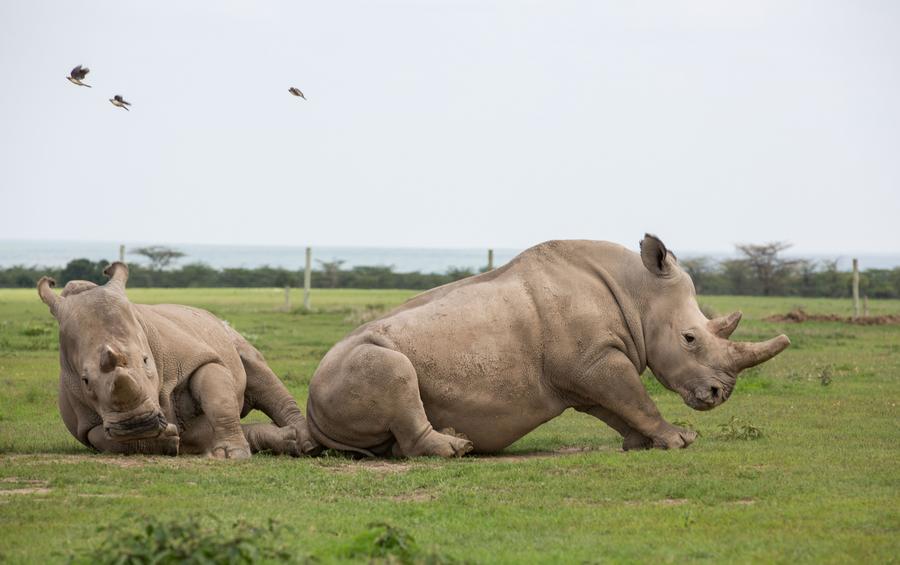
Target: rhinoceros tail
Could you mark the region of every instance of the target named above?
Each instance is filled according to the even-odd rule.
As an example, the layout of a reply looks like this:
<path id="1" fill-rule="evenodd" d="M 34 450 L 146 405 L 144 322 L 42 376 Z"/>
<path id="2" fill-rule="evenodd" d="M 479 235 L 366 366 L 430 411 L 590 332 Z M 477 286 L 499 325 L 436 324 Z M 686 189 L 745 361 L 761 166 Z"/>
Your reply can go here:
<path id="1" fill-rule="evenodd" d="M 308 402 L 306 418 L 309 431 L 315 440 L 321 444 L 329 448 L 341 451 L 353 452 L 361 454 L 366 457 L 375 458 L 376 454 L 369 450 L 352 446 L 335 441 L 324 434 L 316 423 L 312 405 L 312 402 Z"/>

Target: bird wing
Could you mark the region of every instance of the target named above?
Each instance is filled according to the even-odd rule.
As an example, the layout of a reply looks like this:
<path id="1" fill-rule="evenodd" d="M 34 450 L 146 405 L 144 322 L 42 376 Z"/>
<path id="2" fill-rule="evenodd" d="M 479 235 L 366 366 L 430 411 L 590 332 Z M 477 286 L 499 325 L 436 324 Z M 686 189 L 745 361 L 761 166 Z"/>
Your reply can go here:
<path id="1" fill-rule="evenodd" d="M 71 73 L 70 71 L 70 76 L 74 78 L 79 78 L 78 74 L 79 75 L 83 66 L 79 65 L 72 69 Z"/>

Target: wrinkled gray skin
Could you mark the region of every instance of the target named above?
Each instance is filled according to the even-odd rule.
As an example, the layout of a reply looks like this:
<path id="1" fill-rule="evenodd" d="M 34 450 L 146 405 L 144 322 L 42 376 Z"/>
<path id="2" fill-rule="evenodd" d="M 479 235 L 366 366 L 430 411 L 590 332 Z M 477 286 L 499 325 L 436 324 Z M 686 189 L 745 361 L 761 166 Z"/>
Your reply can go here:
<path id="1" fill-rule="evenodd" d="M 308 434 L 306 421 L 292 396 L 265 362 L 261 354 L 229 326 L 206 311 L 179 305 L 133 305 L 124 294 L 129 269 L 117 261 L 104 271 L 111 279 L 102 287 L 86 281 L 70 281 L 59 297 L 53 292 L 54 280 L 44 277 L 38 283 L 39 294 L 60 324 L 60 375 L 59 408 L 66 427 L 80 442 L 101 452 L 153 454 L 208 454 L 217 458 L 245 458 L 260 450 L 297 455 L 315 451 L 318 447 Z M 241 425 L 240 419 L 254 408 L 264 411 L 275 423 Z"/>
<path id="2" fill-rule="evenodd" d="M 589 241 L 549 241 L 525 251 L 502 268 L 425 292 L 378 320 L 365 324 L 336 344 L 323 359 L 311 382 L 307 414 L 312 437 L 327 447 L 373 455 L 417 456 L 422 455 L 458 456 L 470 451 L 495 453 L 570 407 L 594 415 L 622 434 L 624 448 L 683 448 L 695 441 L 696 433 L 664 421 L 638 376 L 649 366 L 663 386 L 680 394 L 687 405 L 699 410 L 709 410 L 729 398 L 740 370 L 764 362 L 790 345 L 784 334 L 764 343 L 741 343 L 728 340 L 740 320 L 740 313 L 709 321 L 698 309 L 692 282 L 660 240 L 648 234 L 642 242 L 640 255 L 613 243 Z"/>

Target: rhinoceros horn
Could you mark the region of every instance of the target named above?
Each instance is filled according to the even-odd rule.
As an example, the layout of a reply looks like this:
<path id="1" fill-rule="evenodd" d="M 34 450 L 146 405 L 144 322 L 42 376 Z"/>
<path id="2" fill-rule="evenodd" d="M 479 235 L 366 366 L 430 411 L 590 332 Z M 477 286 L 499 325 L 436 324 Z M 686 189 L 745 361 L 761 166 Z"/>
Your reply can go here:
<path id="1" fill-rule="evenodd" d="M 708 323 L 708 327 L 711 332 L 718 337 L 726 339 L 730 337 L 737 327 L 742 317 L 742 313 L 738 311 L 726 316 L 712 319 Z"/>
<path id="2" fill-rule="evenodd" d="M 757 343 L 751 342 L 729 342 L 728 346 L 733 365 L 736 372 L 758 365 L 770 359 L 781 352 L 790 345 L 790 340 L 786 335 L 782 334 L 767 341 Z"/>
<path id="3" fill-rule="evenodd" d="M 53 316 L 57 317 L 58 310 L 61 300 L 52 289 L 56 285 L 56 281 L 53 278 L 44 276 L 38 282 L 37 287 L 39 295 L 43 302 L 47 304 Z"/>
<path id="4" fill-rule="evenodd" d="M 127 362 L 126 358 L 116 352 L 113 348 L 106 344 L 101 351 L 100 366 L 102 372 L 111 372 L 118 366 L 125 366 Z"/>
<path id="5" fill-rule="evenodd" d="M 129 273 L 128 267 L 124 262 L 116 261 L 106 267 L 103 272 L 110 279 L 107 283 L 107 285 L 120 285 L 123 290 L 125 288 Z"/>
<path id="6" fill-rule="evenodd" d="M 111 397 L 112 403 L 121 409 L 125 409 L 139 403 L 142 397 L 140 388 L 131 376 L 124 372 L 116 375 L 112 384 Z"/>

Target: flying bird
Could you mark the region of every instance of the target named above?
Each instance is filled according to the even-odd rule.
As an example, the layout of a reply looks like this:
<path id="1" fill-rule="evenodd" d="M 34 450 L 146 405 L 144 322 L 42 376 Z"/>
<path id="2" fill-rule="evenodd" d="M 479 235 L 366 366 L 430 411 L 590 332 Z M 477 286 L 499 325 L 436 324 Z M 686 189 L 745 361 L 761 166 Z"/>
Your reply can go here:
<path id="1" fill-rule="evenodd" d="M 130 108 L 126 107 L 131 105 L 129 102 L 125 101 L 123 97 L 117 94 L 112 98 L 108 100 L 116 107 L 124 108 L 127 112 Z"/>
<path id="2" fill-rule="evenodd" d="M 292 87 L 288 90 L 292 95 L 303 98 L 305 101 L 306 99 L 303 93 L 299 89 L 295 87 Z"/>
<path id="3" fill-rule="evenodd" d="M 90 71 L 89 68 L 84 67 L 81 65 L 74 67 L 67 78 L 71 82 L 79 86 L 92 87 L 87 84 L 82 82 L 82 81 Z"/>

